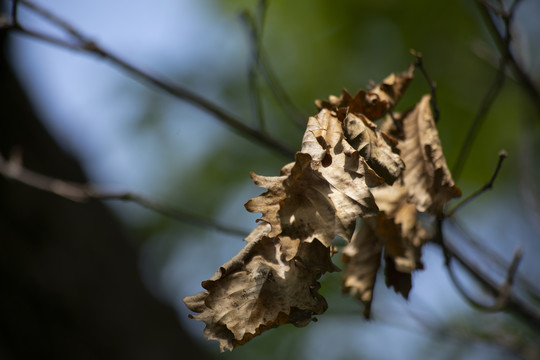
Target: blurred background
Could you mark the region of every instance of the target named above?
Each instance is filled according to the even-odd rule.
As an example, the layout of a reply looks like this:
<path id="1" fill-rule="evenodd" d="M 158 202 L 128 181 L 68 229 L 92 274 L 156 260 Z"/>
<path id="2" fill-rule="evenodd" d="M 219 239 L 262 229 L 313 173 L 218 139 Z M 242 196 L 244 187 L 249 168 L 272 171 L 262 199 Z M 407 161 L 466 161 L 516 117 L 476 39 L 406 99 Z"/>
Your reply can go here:
<path id="1" fill-rule="evenodd" d="M 204 324 L 190 319 L 181 298 L 202 291 L 200 284 L 243 247 L 242 237 L 165 217 L 134 204 L 116 201 L 76 203 L 0 178 L 0 208 L 1 324 L 0 358 L 117 358 L 324 359 L 532 359 L 540 357 L 539 333 L 511 313 L 486 314 L 469 305 L 450 280 L 440 246 L 427 244 L 423 257 L 426 270 L 415 273 L 409 301 L 401 299 L 378 279 L 370 323 L 362 319 L 362 304 L 340 293 L 340 273 L 326 274 L 321 291 L 329 303 L 328 311 L 305 329 L 286 325 L 263 334 L 231 353 L 219 354 L 217 343 L 203 339 Z M 240 14 L 249 11 L 259 25 L 257 0 L 196 1 L 101 1 L 35 0 L 40 5 L 65 20 L 108 51 L 151 74 L 180 85 L 228 110 L 255 128 L 260 128 L 292 149 L 299 149 L 304 129 L 297 123 L 316 113 L 313 100 L 339 94 L 344 87 L 352 93 L 405 68 L 416 59 L 408 53 L 411 48 L 424 54 L 424 65 L 437 86 L 437 99 L 441 115 L 438 128 L 450 169 L 454 167 L 466 135 L 496 75 L 500 54 L 475 1 L 380 1 L 269 0 L 260 35 L 261 55 L 295 106 L 272 96 L 272 88 L 259 73 L 255 84 L 261 96 L 264 119 L 262 125 L 253 110 L 249 74 L 253 59 L 252 34 Z M 2 86 L 0 132 L 0 153 L 21 152 L 25 167 L 63 180 L 89 182 L 110 190 L 135 192 L 163 205 L 186 210 L 248 233 L 255 225 L 256 214 L 247 213 L 242 204 L 264 191 L 250 182 L 249 171 L 270 176 L 291 160 L 273 149 L 239 135 L 216 118 L 93 55 L 64 49 L 14 31 L 2 31 Z M 504 85 L 485 118 L 457 181 L 466 196 L 490 180 L 501 148 L 509 153 L 493 189 L 481 196 L 445 224 L 444 237 L 502 283 L 514 250 L 521 245 L 524 254 L 518 270 L 521 289 L 538 286 L 540 243 L 539 179 L 540 115 L 537 107 L 508 71 Z M 540 74 L 540 1 L 522 0 L 515 11 L 512 50 L 531 79 L 538 85 Z M 25 27 L 69 40 L 65 32 L 21 5 L 17 17 Z M 430 90 L 419 73 L 397 109 L 408 109 Z M 458 266 L 454 272 L 475 299 L 490 303 L 489 292 Z M 3 14 L 9 15 L 12 1 L 3 1 Z M 539 298 L 531 305 L 540 308 Z"/>

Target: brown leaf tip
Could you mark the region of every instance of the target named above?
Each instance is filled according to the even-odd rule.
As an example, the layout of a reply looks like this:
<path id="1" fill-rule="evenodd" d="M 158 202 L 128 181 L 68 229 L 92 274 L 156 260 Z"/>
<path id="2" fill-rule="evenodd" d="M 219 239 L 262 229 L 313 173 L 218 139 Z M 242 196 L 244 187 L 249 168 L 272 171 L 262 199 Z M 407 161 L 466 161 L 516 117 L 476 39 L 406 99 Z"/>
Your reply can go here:
<path id="1" fill-rule="evenodd" d="M 344 89 L 340 97 L 330 96 L 328 100 L 316 100 L 315 104 L 320 109 L 326 108 L 336 114 L 336 116 L 342 121 L 348 113 L 365 116 L 371 120 L 375 120 L 380 118 L 393 108 L 401 98 L 413 78 L 414 70 L 414 66 L 412 63 L 407 71 L 397 74 L 392 74 L 387 77 L 379 84 L 368 91 L 360 90 L 352 97 L 348 91 Z"/>

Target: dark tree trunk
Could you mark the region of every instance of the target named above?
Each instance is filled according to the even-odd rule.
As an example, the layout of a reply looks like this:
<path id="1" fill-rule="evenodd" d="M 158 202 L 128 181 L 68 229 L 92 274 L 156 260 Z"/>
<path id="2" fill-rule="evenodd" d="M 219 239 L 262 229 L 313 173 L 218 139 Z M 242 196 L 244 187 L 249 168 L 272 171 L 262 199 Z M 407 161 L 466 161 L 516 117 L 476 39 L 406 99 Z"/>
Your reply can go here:
<path id="1" fill-rule="evenodd" d="M 178 323 L 176 314 L 173 309 L 154 298 L 143 285 L 138 272 L 135 244 L 112 213 L 101 202 L 95 201 L 84 204 L 75 203 L 0 177 L 0 359 L 203 359 L 208 357 L 191 339 Z M 44 128 L 8 63 L 8 35 L 0 33 L 1 58 L 0 62 L 0 151 L 5 158 L 13 148 L 21 149 L 26 167 L 47 175 L 73 181 L 85 182 L 86 178 L 77 160 L 62 150 Z"/>

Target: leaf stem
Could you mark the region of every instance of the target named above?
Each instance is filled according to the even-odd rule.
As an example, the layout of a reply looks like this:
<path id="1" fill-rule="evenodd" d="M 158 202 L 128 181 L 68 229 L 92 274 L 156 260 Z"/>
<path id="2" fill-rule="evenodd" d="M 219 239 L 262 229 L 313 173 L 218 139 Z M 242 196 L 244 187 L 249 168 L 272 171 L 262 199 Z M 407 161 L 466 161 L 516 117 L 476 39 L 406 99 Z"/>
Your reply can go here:
<path id="1" fill-rule="evenodd" d="M 440 116 L 440 112 L 438 107 L 437 102 L 436 92 L 437 86 L 436 82 L 432 80 L 425 68 L 423 64 L 423 57 L 421 53 L 411 49 L 411 54 L 416 57 L 415 67 L 420 70 L 430 89 L 431 95 L 431 105 L 433 112 L 433 117 L 436 124 L 439 120 Z"/>

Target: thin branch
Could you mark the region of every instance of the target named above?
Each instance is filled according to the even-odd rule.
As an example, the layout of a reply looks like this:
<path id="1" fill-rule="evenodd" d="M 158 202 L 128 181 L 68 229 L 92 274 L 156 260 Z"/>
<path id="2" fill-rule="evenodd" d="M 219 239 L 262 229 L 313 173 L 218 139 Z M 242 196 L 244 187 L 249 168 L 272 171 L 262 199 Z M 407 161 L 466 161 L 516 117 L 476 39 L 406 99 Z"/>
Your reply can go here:
<path id="1" fill-rule="evenodd" d="M 263 144 L 271 149 L 276 151 L 289 158 L 293 158 L 295 152 L 287 146 L 275 139 L 262 132 L 247 125 L 241 120 L 224 109 L 202 97 L 180 86 L 171 84 L 159 78 L 144 71 L 106 50 L 96 43 L 85 36 L 80 32 L 66 22 L 51 14 L 42 8 L 26 0 L 19 0 L 21 4 L 27 6 L 37 13 L 43 16 L 53 23 L 61 27 L 75 38 L 79 42 L 74 44 L 51 36 L 30 30 L 20 25 L 11 24 L 3 28 L 10 30 L 16 30 L 35 38 L 72 50 L 92 53 L 110 61 L 115 65 L 128 72 L 133 74 L 139 79 L 149 83 L 163 90 L 173 96 L 188 102 L 209 113 L 244 137 L 251 140 L 256 144 Z"/>
<path id="2" fill-rule="evenodd" d="M 507 270 L 506 280 L 496 291 L 491 290 L 496 296 L 494 303 L 488 305 L 474 299 L 466 290 L 457 277 L 451 263 L 453 256 L 449 254 L 449 252 L 444 245 L 443 247 L 445 258 L 445 264 L 450 278 L 455 287 L 462 296 L 470 305 L 479 310 L 486 312 L 500 312 L 507 306 L 517 270 L 519 264 L 522 258 L 522 251 L 520 246 L 515 250 L 513 258 L 511 263 Z"/>
<path id="3" fill-rule="evenodd" d="M 509 278 L 513 279 L 515 276 L 515 269 L 521 258 L 520 250 L 516 251 L 512 262 L 507 271 L 507 281 L 506 283 L 501 286 L 495 281 L 483 270 L 478 265 L 478 261 L 464 255 L 459 249 L 459 247 L 453 245 L 452 242 L 445 242 L 442 238 L 442 221 L 440 221 L 438 230 L 439 238 L 439 244 L 443 249 L 445 258 L 449 265 L 451 257 L 457 261 L 484 286 L 494 294 L 500 302 L 504 302 L 504 309 L 511 311 L 520 316 L 521 319 L 537 330 L 540 330 L 540 312 L 533 306 L 527 303 L 519 297 L 512 291 L 506 291 L 505 285 Z"/>
<path id="4" fill-rule="evenodd" d="M 76 202 L 85 202 L 91 199 L 104 200 L 121 200 L 136 203 L 141 206 L 166 216 L 182 222 L 206 228 L 211 228 L 226 233 L 244 237 L 248 232 L 243 230 L 220 224 L 210 219 L 182 210 L 162 205 L 149 200 L 137 194 L 129 192 L 110 192 L 99 190 L 93 185 L 69 182 L 43 175 L 30 170 L 23 167 L 20 157 L 14 156 L 7 160 L 0 154 L 0 174 L 7 178 L 14 180 L 34 188 L 45 191 Z"/>
<path id="5" fill-rule="evenodd" d="M 440 112 L 437 104 L 437 100 L 436 93 L 437 85 L 435 81 L 433 81 L 427 72 L 423 64 L 423 57 L 421 53 L 411 49 L 411 54 L 416 57 L 415 67 L 419 69 L 429 86 L 431 94 L 431 105 L 433 112 L 434 121 L 437 123 L 440 116 Z"/>
<path id="6" fill-rule="evenodd" d="M 505 14 L 506 12 L 504 9 L 504 3 L 501 1 L 499 1 L 499 7 L 497 7 L 490 2 L 491 1 L 483 0 L 478 0 L 479 4 L 480 3 L 494 13 L 500 16 Z"/>
<path id="7" fill-rule="evenodd" d="M 296 107 L 276 76 L 266 58 L 262 45 L 262 35 L 264 28 L 264 23 L 268 6 L 267 0 L 259 0 L 255 17 L 247 12 L 242 13 L 242 19 L 246 25 L 247 31 L 250 36 L 252 53 L 252 59 L 249 73 L 250 91 L 252 107 L 256 111 L 255 115 L 261 124 L 262 116 L 260 93 L 256 87 L 256 72 L 258 71 L 265 81 L 271 92 L 283 110 L 293 121 L 297 125 L 303 129 L 305 126 L 306 116 Z"/>
<path id="8" fill-rule="evenodd" d="M 104 200 L 119 200 L 136 203 L 150 210 L 154 211 L 163 215 L 184 223 L 193 225 L 204 228 L 210 228 L 225 233 L 236 236 L 245 237 L 249 232 L 241 229 L 221 224 L 211 219 L 179 209 L 163 205 L 147 199 L 137 194 L 129 192 L 112 193 L 104 192 L 100 192 L 96 190 L 92 190 L 89 194 L 90 198 Z"/>
<path id="9" fill-rule="evenodd" d="M 495 304 L 494 303 L 494 307 L 502 309 L 507 305 L 508 301 L 517 271 L 519 265 L 522 259 L 523 253 L 522 248 L 520 245 L 514 252 L 513 258 L 511 263 L 508 268 L 507 273 L 506 280 L 499 290 L 499 295 Z"/>
<path id="10" fill-rule="evenodd" d="M 446 217 L 452 217 L 456 212 L 458 210 L 483 193 L 488 190 L 492 189 L 495 181 L 497 177 L 502 166 L 504 160 L 506 159 L 507 155 L 506 151 L 501 150 L 498 155 L 499 157 L 497 165 L 494 171 L 490 180 L 479 189 L 474 192 L 462 200 L 457 205 L 447 212 Z"/>
<path id="11" fill-rule="evenodd" d="M 261 74 L 267 83 L 274 96 L 287 114 L 299 128 L 305 128 L 307 117 L 294 103 L 286 91 L 282 86 L 278 78 L 274 72 L 265 54 L 264 49 L 261 49 L 261 54 L 259 64 L 259 69 Z"/>
<path id="12" fill-rule="evenodd" d="M 477 4 L 492 36 L 496 42 L 501 54 L 507 54 L 509 64 L 510 64 L 519 82 L 523 87 L 523 88 L 540 115 L 540 90 L 535 83 L 519 63 L 509 47 L 509 43 L 506 42 L 505 37 L 497 28 L 494 18 L 490 12 L 502 16 L 507 28 L 511 20 L 510 16 L 514 13 L 516 8 L 520 1 L 521 0 L 515 0 L 512 4 L 509 10 L 501 14 L 501 10 L 495 11 L 493 10 L 493 6 L 486 1 L 478 0 Z"/>
<path id="13" fill-rule="evenodd" d="M 18 10 L 19 0 L 13 0 L 13 2 L 11 10 L 11 22 L 16 25 L 18 24 Z"/>
<path id="14" fill-rule="evenodd" d="M 84 52 L 88 50 L 83 48 L 82 49 L 81 45 L 73 43 L 57 37 L 39 32 L 26 28 L 20 25 L 21 24 L 15 25 L 9 24 L 1 28 L 9 30 L 14 30 L 26 35 L 51 44 L 67 49 L 74 51 L 79 51 Z"/>
<path id="15" fill-rule="evenodd" d="M 403 127 L 402 122 L 397 120 L 393 112 L 392 111 L 388 111 L 388 115 L 389 115 L 393 123 L 397 130 L 397 132 L 401 139 L 404 135 L 404 131 Z"/>
<path id="16" fill-rule="evenodd" d="M 534 164 L 535 156 L 533 148 L 533 134 L 531 131 L 534 127 L 531 117 L 524 117 L 522 123 L 519 146 L 518 166 L 519 176 L 518 175 L 520 195 L 525 208 L 524 212 L 537 234 L 540 234 L 540 192 L 537 190 L 540 183 L 537 178 L 536 172 L 536 168 Z"/>
<path id="17" fill-rule="evenodd" d="M 257 80 L 257 68 L 259 67 L 260 57 L 260 50 L 261 34 L 260 27 L 258 27 L 253 16 L 246 11 L 241 14 L 241 19 L 245 26 L 249 39 L 252 54 L 248 72 L 249 93 L 252 112 L 258 123 L 259 128 L 264 132 L 264 115 L 261 96 Z"/>
<path id="18" fill-rule="evenodd" d="M 474 250 L 482 254 L 484 261 L 481 263 L 487 263 L 487 260 L 500 268 L 504 268 L 507 267 L 507 263 L 505 259 L 494 251 L 482 245 L 465 227 L 459 220 L 452 218 L 449 223 L 456 228 L 466 240 L 468 245 L 474 247 Z M 516 274 L 516 279 L 523 290 L 529 295 L 534 298 L 540 298 L 540 286 L 532 281 L 526 276 L 520 274 Z"/>
<path id="19" fill-rule="evenodd" d="M 496 75 L 493 83 L 486 93 L 470 127 L 459 153 L 458 157 L 451 172 L 456 182 L 459 179 L 472 146 L 475 141 L 480 129 L 487 114 L 498 94 L 502 88 L 505 78 L 506 60 L 502 58 Z"/>
<path id="20" fill-rule="evenodd" d="M 469 156 L 470 151 L 487 114 L 493 103 L 503 86 L 506 75 L 506 68 L 509 63 L 515 63 L 515 60 L 510 49 L 511 39 L 511 30 L 512 20 L 519 0 L 515 0 L 508 11 L 505 10 L 501 1 L 499 10 L 495 13 L 503 14 L 500 16 L 503 18 L 505 27 L 504 36 L 500 34 L 496 28 L 494 23 L 492 24 L 501 41 L 501 56 L 498 69 L 493 83 L 485 95 L 481 104 L 469 129 L 456 161 L 452 173 L 455 180 L 459 179 L 465 164 Z M 486 5 L 486 1 L 478 0 L 481 9 L 486 12 L 484 15 L 490 22 L 494 22 L 489 12 L 492 5 Z M 537 102 L 540 98 L 536 98 Z"/>
<path id="21" fill-rule="evenodd" d="M 53 24 L 61 28 L 82 43 L 88 42 L 87 38 L 83 35 L 66 21 L 57 16 L 51 12 L 27 0 L 18 0 L 22 4 L 40 15 Z"/>

